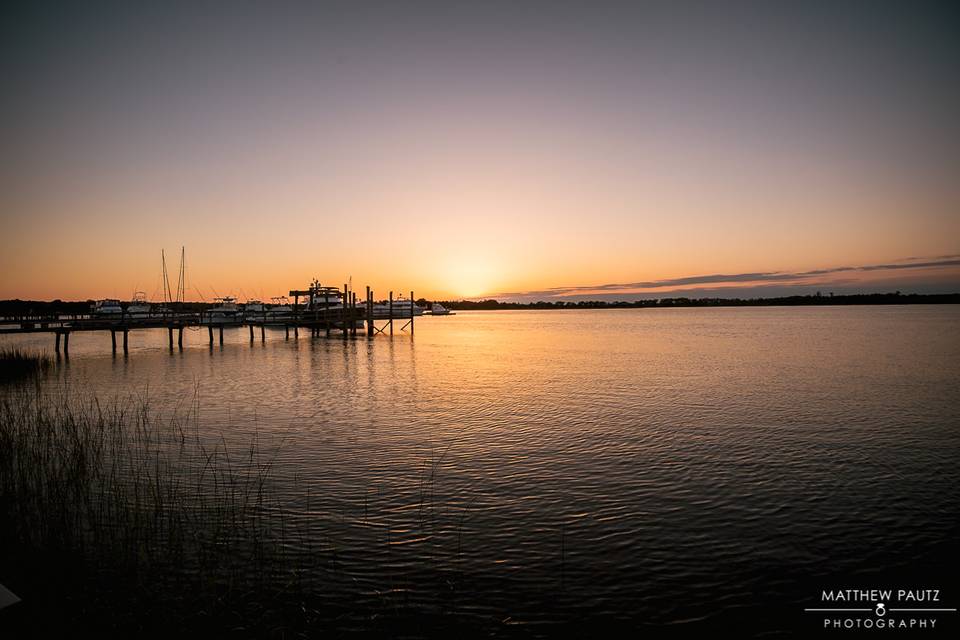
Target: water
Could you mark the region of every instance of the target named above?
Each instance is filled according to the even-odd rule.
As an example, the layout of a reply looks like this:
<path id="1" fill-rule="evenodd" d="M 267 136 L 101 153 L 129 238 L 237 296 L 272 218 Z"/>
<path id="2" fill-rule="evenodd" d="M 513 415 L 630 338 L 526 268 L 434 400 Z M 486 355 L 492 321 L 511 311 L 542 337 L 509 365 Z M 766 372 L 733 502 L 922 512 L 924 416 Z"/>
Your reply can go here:
<path id="1" fill-rule="evenodd" d="M 285 339 L 281 330 L 251 344 L 246 329 L 226 330 L 226 344 L 208 347 L 206 332 L 187 332 L 185 351 L 170 353 L 163 330 L 132 332 L 130 357 L 112 357 L 107 333 L 73 334 L 69 360 L 61 361 L 52 377 L 61 383 L 94 389 L 101 398 L 138 392 L 160 411 L 188 405 L 199 394 L 202 429 L 240 447 L 258 433 L 261 449 L 276 454 L 273 486 L 293 514 L 290 524 L 304 532 L 290 547 L 312 561 L 311 575 L 332 603 L 401 606 L 417 614 L 454 616 L 485 632 L 539 636 L 605 622 L 631 629 L 729 628 L 752 635 L 819 629 L 823 619 L 801 609 L 818 606 L 821 589 L 872 586 L 941 588 L 954 605 L 960 475 L 956 462 L 960 444 L 960 308 L 949 306 L 478 312 L 417 320 L 416 335 Z M 52 348 L 52 336 L 3 337 L 3 341 Z M 364 619 L 344 617 L 344 628 L 364 628 Z"/>

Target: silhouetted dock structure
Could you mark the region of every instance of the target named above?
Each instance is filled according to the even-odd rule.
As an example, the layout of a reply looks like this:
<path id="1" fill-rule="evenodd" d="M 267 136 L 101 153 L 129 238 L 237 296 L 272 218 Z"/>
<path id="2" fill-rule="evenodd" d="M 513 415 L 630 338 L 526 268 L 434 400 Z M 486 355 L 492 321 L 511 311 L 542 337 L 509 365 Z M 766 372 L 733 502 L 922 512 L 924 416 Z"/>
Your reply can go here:
<path id="1" fill-rule="evenodd" d="M 394 292 L 390 292 L 387 300 L 377 303 L 371 288 L 366 286 L 365 301 L 358 303 L 357 294 L 346 285 L 342 289 L 314 284 L 306 290 L 291 290 L 289 294 L 295 301 L 289 311 L 278 315 L 275 309 L 238 313 L 237 317 L 226 317 L 210 310 L 198 312 L 180 312 L 168 310 L 150 315 L 121 313 L 107 317 L 94 314 L 60 315 L 25 315 L 0 318 L 0 334 L 51 333 L 55 335 L 55 353 L 69 354 L 69 336 L 75 332 L 110 331 L 112 353 L 117 353 L 117 334 L 121 335 L 124 355 L 129 353 L 129 335 L 131 331 L 146 329 L 167 329 L 169 349 L 183 348 L 183 329 L 207 329 L 209 345 L 224 343 L 224 329 L 247 327 L 251 343 L 258 328 L 260 340 L 266 341 L 266 328 L 284 329 L 286 339 L 299 339 L 300 330 L 308 330 L 313 337 L 339 332 L 344 339 L 358 336 L 358 330 L 371 338 L 380 333 L 393 334 L 395 321 L 404 322 L 398 329 L 413 334 L 416 308 L 413 290 L 404 305 L 395 307 Z"/>

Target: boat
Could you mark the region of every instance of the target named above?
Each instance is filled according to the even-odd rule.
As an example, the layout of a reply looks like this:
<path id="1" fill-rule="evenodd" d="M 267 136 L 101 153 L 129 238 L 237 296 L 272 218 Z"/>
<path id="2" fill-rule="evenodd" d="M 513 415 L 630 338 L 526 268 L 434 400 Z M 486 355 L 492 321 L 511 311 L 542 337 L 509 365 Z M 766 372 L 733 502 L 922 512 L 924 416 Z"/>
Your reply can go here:
<path id="1" fill-rule="evenodd" d="M 272 306 L 265 311 L 264 318 L 264 323 L 283 324 L 292 319 L 293 310 L 286 297 L 280 296 L 271 298 Z"/>
<path id="2" fill-rule="evenodd" d="M 456 315 L 441 304 L 434 302 L 431 307 L 431 315 L 437 316 L 440 315 Z"/>
<path id="3" fill-rule="evenodd" d="M 239 309 L 235 298 L 231 297 L 223 297 L 213 300 L 219 305 L 208 310 L 204 315 L 201 321 L 202 324 L 223 325 L 237 325 L 242 322 L 243 316 Z"/>
<path id="4" fill-rule="evenodd" d="M 392 308 L 390 302 L 375 304 L 373 310 L 375 318 L 389 318 L 391 310 L 394 318 L 407 318 L 411 316 L 411 309 L 414 316 L 422 316 L 424 312 L 423 308 L 415 304 L 412 300 L 401 297 L 392 301 Z"/>
<path id="5" fill-rule="evenodd" d="M 151 305 L 147 300 L 145 292 L 139 291 L 134 293 L 132 301 L 127 305 L 126 313 L 129 318 L 136 319 L 143 319 L 151 317 L 152 309 Z"/>
<path id="6" fill-rule="evenodd" d="M 103 318 L 121 318 L 124 312 L 119 299 L 103 299 L 95 301 L 91 313 L 94 317 Z"/>
<path id="7" fill-rule="evenodd" d="M 316 312 L 331 311 L 336 313 L 325 315 L 331 320 L 334 327 L 340 327 L 343 323 L 337 322 L 340 310 L 344 309 L 344 294 L 341 290 L 330 287 L 321 287 L 317 281 L 311 285 L 310 293 L 306 301 L 305 309 L 301 310 L 301 316 L 309 320 L 311 311 Z M 358 329 L 363 329 L 365 320 L 360 319 L 354 319 L 353 326 Z M 357 306 L 358 311 L 362 310 L 362 305 L 358 301 Z"/>
<path id="8" fill-rule="evenodd" d="M 243 306 L 242 315 L 244 320 L 250 321 L 265 320 L 267 310 L 262 302 L 258 300 L 248 300 Z"/>
<path id="9" fill-rule="evenodd" d="M 151 318 L 165 318 L 169 317 L 173 315 L 173 310 L 165 305 L 161 304 L 162 305 L 151 305 L 151 310 L 149 316 Z"/>
<path id="10" fill-rule="evenodd" d="M 343 292 L 335 288 L 329 287 L 322 287 L 315 285 L 310 288 L 310 293 L 306 301 L 306 310 L 339 309 L 343 307 Z"/>

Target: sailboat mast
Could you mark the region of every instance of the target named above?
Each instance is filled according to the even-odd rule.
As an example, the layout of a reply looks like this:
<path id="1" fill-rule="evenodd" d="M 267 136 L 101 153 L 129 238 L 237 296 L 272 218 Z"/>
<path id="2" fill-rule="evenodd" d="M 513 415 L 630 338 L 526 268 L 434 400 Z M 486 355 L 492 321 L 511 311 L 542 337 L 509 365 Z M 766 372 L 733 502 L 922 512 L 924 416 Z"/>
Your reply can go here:
<path id="1" fill-rule="evenodd" d="M 185 302 L 185 247 L 181 246 L 181 256 L 179 274 L 177 296 L 177 303 Z"/>
<path id="2" fill-rule="evenodd" d="M 168 273 L 165 260 L 165 253 L 163 249 L 161 250 L 162 262 L 162 274 L 164 290 L 164 298 L 166 303 L 171 303 L 171 292 L 169 282 Z"/>

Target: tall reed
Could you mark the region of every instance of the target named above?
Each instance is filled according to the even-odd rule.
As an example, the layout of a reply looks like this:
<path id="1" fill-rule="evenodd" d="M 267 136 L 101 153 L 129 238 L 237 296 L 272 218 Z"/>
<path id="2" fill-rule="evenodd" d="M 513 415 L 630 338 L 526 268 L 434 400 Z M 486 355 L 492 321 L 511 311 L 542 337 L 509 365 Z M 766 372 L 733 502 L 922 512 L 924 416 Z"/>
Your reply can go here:
<path id="1" fill-rule="evenodd" d="M 37 353 L 20 348 L 12 347 L 1 347 L 0 352 L 0 382 L 22 379 L 34 375 L 45 372 L 50 368 L 52 362 L 50 357 L 44 353 Z"/>
<path id="2" fill-rule="evenodd" d="M 264 517 L 279 508 L 266 489 L 272 459 L 261 453 L 255 437 L 242 457 L 232 456 L 224 441 L 204 440 L 197 425 L 198 405 L 194 404 L 186 414 L 159 417 L 144 399 L 102 405 L 96 398 L 46 394 L 38 385 L 34 390 L 0 395 L 0 573 L 34 600 L 69 601 L 82 599 L 84 609 L 92 606 L 115 623 L 143 625 L 156 616 L 180 615 L 186 620 L 199 615 L 214 618 L 232 617 L 247 595 L 255 593 L 259 603 L 283 585 L 288 568 L 279 549 L 283 541 L 274 517 Z"/>
<path id="3" fill-rule="evenodd" d="M 350 628 L 392 637 L 401 622 L 419 629 L 422 602 L 430 601 L 431 616 L 448 607 L 461 573 L 461 540 L 469 505 L 449 513 L 436 501 L 436 484 L 447 450 L 424 462 L 410 498 L 418 504 L 385 502 L 378 513 L 363 513 L 354 524 L 320 522 L 310 516 L 312 494 L 306 494 L 306 510 L 292 508 L 290 495 L 283 500 L 271 472 L 279 449 L 264 451 L 255 433 L 242 450 L 201 426 L 199 391 L 188 406 L 164 415 L 143 396 L 105 403 L 75 387 L 43 383 L 7 387 L 0 395 L 0 581 L 21 596 L 19 636 L 60 636 L 76 627 L 96 629 L 99 636 L 168 636 L 178 633 L 221 635 L 303 637 Z M 344 547 L 371 560 L 355 574 L 344 572 L 341 558 Z"/>

